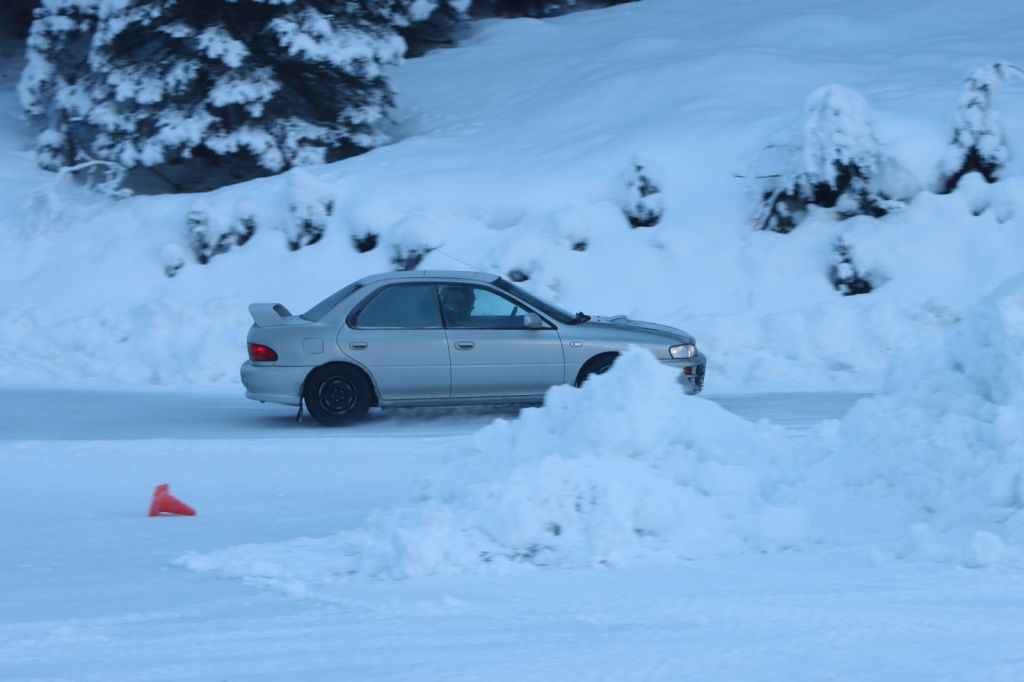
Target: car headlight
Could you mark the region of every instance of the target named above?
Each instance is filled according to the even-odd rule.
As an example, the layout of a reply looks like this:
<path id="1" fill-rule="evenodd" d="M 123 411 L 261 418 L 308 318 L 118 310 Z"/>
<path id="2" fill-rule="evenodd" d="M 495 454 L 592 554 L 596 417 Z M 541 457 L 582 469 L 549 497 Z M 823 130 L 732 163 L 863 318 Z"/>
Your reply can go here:
<path id="1" fill-rule="evenodd" d="M 669 348 L 669 352 L 672 358 L 677 359 L 685 359 L 694 357 L 697 353 L 696 344 L 680 344 Z"/>

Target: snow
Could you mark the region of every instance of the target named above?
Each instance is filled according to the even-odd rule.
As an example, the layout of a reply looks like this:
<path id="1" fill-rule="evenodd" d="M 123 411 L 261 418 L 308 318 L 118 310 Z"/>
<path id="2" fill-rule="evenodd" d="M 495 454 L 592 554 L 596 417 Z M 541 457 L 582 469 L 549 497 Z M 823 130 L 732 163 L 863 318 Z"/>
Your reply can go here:
<path id="1" fill-rule="evenodd" d="M 351 430 L 327 430 L 308 423 L 296 425 L 290 410 L 240 401 L 233 390 L 163 389 L 71 392 L 49 389 L 0 390 L 0 515 L 13 522 L 0 524 L 0 676 L 5 679 L 152 680 L 301 678 L 306 679 L 644 679 L 799 680 L 1016 679 L 1023 673 L 1018 658 L 1024 597 L 1019 573 L 1002 563 L 971 570 L 913 560 L 894 563 L 857 552 L 748 553 L 652 567 L 538 570 L 497 577 L 481 575 L 310 585 L 301 596 L 186 571 L 172 565 L 185 552 L 210 553 L 233 544 L 275 543 L 362 527 L 372 510 L 409 506 L 454 453 L 473 448 L 473 432 L 495 417 L 512 418 L 516 412 L 496 409 L 381 412 Z M 841 416 L 852 400 L 837 394 L 731 397 L 725 404 L 748 418 L 769 417 L 812 434 L 823 419 Z M 198 512 L 196 518 L 147 518 L 152 487 L 163 482 Z"/>
<path id="2" fill-rule="evenodd" d="M 1021 513 L 1024 470 L 1024 285 L 1024 277 L 1014 278 L 978 304 L 946 335 L 899 358 L 888 371 L 884 391 L 876 397 L 858 403 L 840 425 L 836 456 L 845 465 L 835 471 L 837 479 L 856 493 L 857 516 L 881 518 L 898 533 L 913 526 L 916 546 L 907 549 L 940 560 L 951 560 L 986 566 L 1011 553 L 1019 561 L 1024 543 L 1024 517 Z"/>
<path id="3" fill-rule="evenodd" d="M 980 302 L 946 336 L 907 352 L 891 365 L 883 393 L 858 402 L 836 428 L 825 428 L 796 444 L 771 425 L 748 423 L 707 400 L 683 396 L 672 372 L 643 349 L 623 353 L 609 372 L 587 382 L 580 390 L 565 386 L 550 389 L 543 407 L 524 410 L 515 422 L 498 421 L 476 434 L 473 449 L 449 464 L 418 506 L 377 514 L 366 528 L 323 538 L 236 547 L 179 560 L 186 568 L 273 585 L 290 593 L 305 594 L 309 585 L 332 584 L 359 577 L 403 579 L 476 573 L 501 575 L 531 569 L 650 566 L 754 552 L 773 553 L 824 547 L 852 547 L 890 558 L 915 557 L 984 569 L 1011 557 L 1019 563 L 1024 536 L 1024 274 Z"/>
<path id="4" fill-rule="evenodd" d="M 277 37 L 278 42 L 293 56 L 300 56 L 306 61 L 327 63 L 355 76 L 366 78 L 374 78 L 381 75 L 381 65 L 400 61 L 405 48 L 404 41 L 396 35 L 385 37 L 368 33 L 363 26 L 358 29 L 345 26 L 335 26 L 329 17 L 312 8 L 307 8 L 290 16 L 276 18 L 267 26 Z"/>
<path id="5" fill-rule="evenodd" d="M 37 168 L 13 90 L 21 56 L 5 49 L 0 74 L 0 467 L 0 679 L 413 679 L 1020 680 L 1024 505 L 1024 164 L 1010 153 L 997 184 L 967 173 L 951 194 L 934 194 L 950 144 L 978 87 L 1021 44 L 1022 9 L 1002 3 L 744 3 L 680 6 L 671 0 L 643 0 L 555 19 L 479 21 L 465 43 L 387 70 L 400 94 L 390 144 L 365 155 L 199 194 L 110 200 Z M 294 410 L 244 401 L 237 380 L 251 300 L 278 300 L 299 311 L 354 279 L 415 258 L 421 268 L 475 267 L 526 274 L 525 286 L 572 308 L 664 322 L 691 330 L 711 362 L 704 397 L 685 398 L 668 370 L 638 351 L 580 389 L 554 388 L 542 407 L 380 411 L 348 430 L 295 422 Z M 754 231 L 757 175 L 778 171 L 796 146 L 822 159 L 866 150 L 916 188 L 902 207 L 878 219 L 814 207 L 790 235 Z M 982 123 L 1014 148 L 1024 136 L 1021 83 L 1001 78 Z M 623 212 L 637 158 L 658 187 L 658 225 L 634 230 Z M 876 285 L 869 295 L 842 297 L 828 281 L 838 237 L 850 248 L 850 267 Z M 191 518 L 146 518 L 150 492 L 162 482 L 199 513 Z M 847 112 L 827 136 L 802 142 L 809 92 L 812 112 Z M 270 150 L 251 130 L 222 143 Z M 307 136 L 296 122 L 295 152 Z"/>
<path id="6" fill-rule="evenodd" d="M 852 389 L 878 386 L 891 354 L 941 332 L 969 305 L 1020 269 L 1014 254 L 1024 248 L 1024 185 L 1019 158 L 1011 157 L 1002 182 L 942 196 L 921 191 L 897 214 L 840 221 L 828 210 L 815 211 L 789 236 L 754 232 L 749 176 L 766 143 L 789 141 L 803 126 L 802 101 L 823 86 L 838 82 L 859 92 L 874 111 L 873 128 L 882 149 L 923 188 L 938 181 L 965 73 L 1015 49 L 1014 8 L 994 3 L 988 10 L 951 3 L 885 8 L 869 3 L 846 9 L 792 5 L 698 8 L 683 13 L 671 0 L 646 0 L 548 20 L 479 21 L 463 46 L 429 53 L 388 72 L 400 93 L 392 144 L 350 160 L 306 169 L 328 189 L 336 209 L 317 244 L 289 253 L 290 175 L 253 181 L 204 194 L 202 200 L 226 215 L 248 203 L 258 228 L 248 244 L 205 265 L 190 261 L 171 279 L 164 274 L 167 247 L 187 248 L 186 218 L 197 196 L 142 197 L 89 209 L 68 190 L 58 194 L 67 205 L 41 213 L 23 200 L 45 181 L 24 152 L 8 153 L 12 179 L 0 226 L 0 288 L 20 292 L 0 323 L 0 339 L 17 351 L 0 362 L 0 377 L 29 382 L 51 375 L 92 383 L 115 357 L 123 367 L 116 381 L 185 383 L 234 382 L 249 301 L 278 300 L 300 310 L 359 276 L 392 268 L 393 249 L 382 239 L 373 251 L 359 252 L 350 236 L 383 235 L 410 215 L 435 226 L 441 246 L 422 259 L 421 268 L 478 268 L 528 274 L 526 286 L 574 309 L 665 322 L 692 331 L 710 358 L 709 390 L 783 390 L 829 386 Z M 632 230 L 618 206 L 630 180 L 625 172 L 637 154 L 649 159 L 664 216 L 653 229 Z M 179 332 L 218 368 L 197 373 L 193 362 L 170 365 L 147 350 L 165 342 L 143 324 L 154 302 L 191 324 Z M 851 248 L 858 268 L 885 282 L 866 297 L 843 297 L 828 282 L 832 245 L 840 234 Z M 1024 139 L 1024 102 L 1012 80 L 992 98 L 1008 140 Z M 100 306 L 138 332 L 115 346 L 94 319 Z M 278 148 L 248 131 L 216 143 L 272 156 Z M 85 354 L 50 343 L 75 317 Z M 609 45 L 607 31 L 629 37 Z M 28 144 L 12 136 L 6 149 Z M 229 315 L 209 318 L 210 306 Z M 989 208 L 978 214 L 979 193 Z M 573 250 L 585 238 L 587 251 Z"/>
<path id="7" fill-rule="evenodd" d="M 221 59 L 228 67 L 237 68 L 241 66 L 249 51 L 243 43 L 233 38 L 228 31 L 221 27 L 207 27 L 196 36 L 198 46 L 208 57 Z M 182 37 L 182 35 L 175 32 L 169 32 L 174 37 Z M 215 102 L 215 106 L 224 106 Z M 182 28 L 188 31 L 188 26 Z"/>
<path id="8" fill-rule="evenodd" d="M 306 583 L 332 583 L 352 576 L 402 578 L 468 573 L 509 574 L 532 568 L 578 568 L 655 565 L 745 551 L 776 551 L 801 544 L 804 521 L 799 510 L 773 504 L 761 485 L 773 490 L 793 459 L 788 443 L 770 428 L 754 426 L 709 401 L 684 396 L 674 374 L 643 349 L 624 354 L 608 374 L 591 379 L 583 388 L 557 387 L 547 394 L 544 408 L 524 410 L 514 422 L 498 421 L 476 434 L 473 447 L 441 472 L 422 505 L 379 515 L 367 529 L 317 540 L 303 539 L 271 547 L 249 546 L 183 558 L 182 564 L 194 570 L 259 580 L 293 591 L 304 591 Z"/>
<path id="9" fill-rule="evenodd" d="M 978 534 L 972 571 L 910 559 L 898 564 L 870 553 L 828 550 L 722 556 L 665 565 L 522 571 L 514 574 L 330 583 L 308 581 L 285 591 L 183 571 L 172 562 L 187 551 L 214 556 L 227 544 L 248 543 L 257 548 L 303 547 L 296 537 L 318 538 L 339 528 L 361 529 L 372 510 L 409 506 L 458 453 L 478 448 L 473 432 L 493 418 L 515 415 L 498 409 L 382 412 L 351 430 L 327 430 L 311 424 L 295 425 L 289 410 L 241 402 L 231 391 L 190 389 L 135 392 L 0 391 L 0 453 L 7 475 L 0 479 L 0 514 L 25 521 L 1 525 L 0 675 L 6 679 L 260 679 L 270 675 L 322 679 L 677 679 L 681 676 L 741 681 L 771 678 L 801 680 L 1014 679 L 1024 671 L 1017 662 L 1024 598 L 1018 573 L 999 561 L 999 543 Z M 749 418 L 767 417 L 802 428 L 804 440 L 849 406 L 850 397 L 819 394 L 729 399 L 726 404 Z M 155 484 L 166 481 L 199 515 L 191 518 L 147 518 L 148 496 Z M 309 540 L 313 570 L 322 566 L 324 543 Z M 719 413 L 718 423 L 763 431 Z M 484 431 L 494 436 L 515 427 L 504 425 Z M 703 413 L 719 412 L 699 400 Z"/>

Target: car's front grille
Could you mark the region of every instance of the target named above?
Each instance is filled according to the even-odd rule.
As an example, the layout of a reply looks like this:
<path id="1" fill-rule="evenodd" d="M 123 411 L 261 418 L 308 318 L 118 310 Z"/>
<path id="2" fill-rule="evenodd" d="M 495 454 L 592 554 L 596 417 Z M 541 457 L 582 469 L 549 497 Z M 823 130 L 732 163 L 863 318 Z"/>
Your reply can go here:
<path id="1" fill-rule="evenodd" d="M 698 391 L 702 390 L 703 387 L 706 369 L 706 365 L 699 365 L 696 369 L 695 386 Z"/>

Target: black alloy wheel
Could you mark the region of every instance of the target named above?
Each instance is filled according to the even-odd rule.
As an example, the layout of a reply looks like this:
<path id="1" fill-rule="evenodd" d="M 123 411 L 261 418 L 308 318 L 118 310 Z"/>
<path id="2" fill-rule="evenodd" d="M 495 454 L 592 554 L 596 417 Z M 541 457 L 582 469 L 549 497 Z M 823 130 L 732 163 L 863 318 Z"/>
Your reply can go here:
<path id="1" fill-rule="evenodd" d="M 307 409 L 312 417 L 323 424 L 330 426 L 346 425 L 357 421 L 365 415 L 369 408 L 372 396 L 371 388 L 365 376 L 357 369 L 343 365 L 327 365 L 313 371 L 305 381 L 303 396 Z"/>

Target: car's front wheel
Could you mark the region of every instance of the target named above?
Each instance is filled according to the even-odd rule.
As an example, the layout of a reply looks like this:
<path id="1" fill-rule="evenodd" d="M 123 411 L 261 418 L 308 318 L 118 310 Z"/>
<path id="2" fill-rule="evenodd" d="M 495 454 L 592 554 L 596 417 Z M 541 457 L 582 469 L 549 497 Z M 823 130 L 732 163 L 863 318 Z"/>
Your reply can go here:
<path id="1" fill-rule="evenodd" d="M 607 353 L 593 358 L 584 365 L 577 377 L 576 386 L 581 387 L 586 380 L 591 376 L 603 374 L 610 369 L 617 357 L 617 353 Z"/>
<path id="2" fill-rule="evenodd" d="M 372 390 L 368 380 L 364 374 L 355 368 L 344 365 L 327 365 L 312 371 L 307 378 L 303 388 L 303 397 L 307 409 L 312 417 L 322 424 L 330 426 L 341 426 L 350 424 L 362 418 L 367 412 L 372 401 Z"/>

